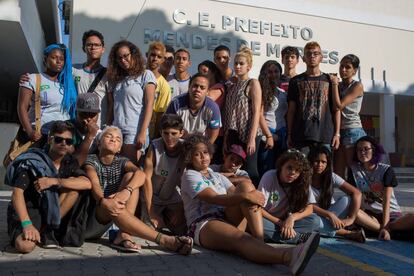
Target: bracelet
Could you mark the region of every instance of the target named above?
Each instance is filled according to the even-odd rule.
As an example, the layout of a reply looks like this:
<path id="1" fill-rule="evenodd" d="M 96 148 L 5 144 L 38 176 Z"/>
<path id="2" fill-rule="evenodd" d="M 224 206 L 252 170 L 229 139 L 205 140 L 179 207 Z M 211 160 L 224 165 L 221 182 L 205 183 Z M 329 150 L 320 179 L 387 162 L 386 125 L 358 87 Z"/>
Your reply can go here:
<path id="1" fill-rule="evenodd" d="M 30 220 L 25 220 L 21 222 L 22 229 L 23 228 L 24 228 L 30 225 L 32 225 L 32 221 Z"/>
<path id="2" fill-rule="evenodd" d="M 126 188 L 125 189 L 130 192 L 130 194 L 131 196 L 133 192 L 133 188 L 129 187 L 131 186 L 126 186 Z"/>
<path id="3" fill-rule="evenodd" d="M 338 134 L 334 134 L 334 136 L 341 137 L 341 135 L 337 133 Z"/>
<path id="4" fill-rule="evenodd" d="M 273 138 L 273 135 L 266 135 L 266 138 Z"/>

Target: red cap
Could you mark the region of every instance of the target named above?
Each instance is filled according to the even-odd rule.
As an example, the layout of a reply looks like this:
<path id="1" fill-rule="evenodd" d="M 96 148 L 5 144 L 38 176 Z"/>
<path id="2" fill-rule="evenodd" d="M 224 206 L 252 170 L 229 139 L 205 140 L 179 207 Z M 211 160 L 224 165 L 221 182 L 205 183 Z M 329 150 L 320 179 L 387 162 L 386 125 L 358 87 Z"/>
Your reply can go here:
<path id="1" fill-rule="evenodd" d="M 242 146 L 235 144 L 234 144 L 230 146 L 229 153 L 233 153 L 239 156 L 244 160 L 242 161 L 245 161 L 247 156 L 245 151 L 244 150 Z"/>

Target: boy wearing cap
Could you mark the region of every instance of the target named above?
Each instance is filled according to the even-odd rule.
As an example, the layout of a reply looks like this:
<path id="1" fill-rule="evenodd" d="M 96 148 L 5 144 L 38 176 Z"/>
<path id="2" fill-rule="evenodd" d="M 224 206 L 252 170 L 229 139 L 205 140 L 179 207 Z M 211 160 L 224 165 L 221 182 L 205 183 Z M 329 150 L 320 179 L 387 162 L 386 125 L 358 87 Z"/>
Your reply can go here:
<path id="1" fill-rule="evenodd" d="M 186 226 L 183 205 L 179 189 L 181 185 L 181 175 L 184 170 L 184 163 L 181 156 L 183 143 L 182 137 L 184 133 L 183 129 L 184 124 L 180 116 L 175 114 L 165 114 L 161 120 L 161 137 L 152 141 L 147 153 L 144 166 L 144 172 L 146 176 L 145 188 L 147 208 L 149 212 L 152 224 L 158 229 L 167 227 L 175 234 L 182 234 L 186 232 Z"/>
<path id="2" fill-rule="evenodd" d="M 79 164 L 83 164 L 85 161 L 96 136 L 100 130 L 98 123 L 98 120 L 100 112 L 100 98 L 94 93 L 85 93 L 79 95 L 77 99 L 77 115 L 75 120 L 71 121 L 75 128 L 73 137 L 74 141 L 74 156 L 78 159 Z"/>
<path id="3" fill-rule="evenodd" d="M 246 159 L 246 154 L 241 145 L 234 144 L 229 147 L 229 152 L 224 153 L 224 163 L 220 165 L 216 164 L 210 165 L 210 167 L 214 172 L 218 172 L 222 174 L 228 178 L 235 186 L 242 181 L 246 181 L 246 180 L 250 181 L 250 177 L 246 171 L 241 169 L 242 166 Z"/>

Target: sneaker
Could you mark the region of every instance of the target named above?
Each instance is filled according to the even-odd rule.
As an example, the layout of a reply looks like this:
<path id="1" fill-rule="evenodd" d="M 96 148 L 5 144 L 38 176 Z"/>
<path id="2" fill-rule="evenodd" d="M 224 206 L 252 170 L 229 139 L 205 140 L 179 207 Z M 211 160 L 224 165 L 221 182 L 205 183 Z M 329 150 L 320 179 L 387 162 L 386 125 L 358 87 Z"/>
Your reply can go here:
<path id="1" fill-rule="evenodd" d="M 54 235 L 54 234 L 53 230 L 47 228 L 42 231 L 41 234 L 41 239 L 42 247 L 48 249 L 58 248 L 59 246 L 59 244 Z"/>
<path id="2" fill-rule="evenodd" d="M 308 240 L 312 233 L 313 232 L 309 232 L 305 233 L 299 233 L 299 237 L 296 244 L 304 243 Z"/>
<path id="3" fill-rule="evenodd" d="M 315 253 L 319 245 L 320 237 L 319 233 L 311 233 L 306 242 L 298 245 L 293 249 L 291 263 L 290 261 L 289 268 L 291 272 L 293 276 L 299 275 L 302 273 L 313 254 Z"/>

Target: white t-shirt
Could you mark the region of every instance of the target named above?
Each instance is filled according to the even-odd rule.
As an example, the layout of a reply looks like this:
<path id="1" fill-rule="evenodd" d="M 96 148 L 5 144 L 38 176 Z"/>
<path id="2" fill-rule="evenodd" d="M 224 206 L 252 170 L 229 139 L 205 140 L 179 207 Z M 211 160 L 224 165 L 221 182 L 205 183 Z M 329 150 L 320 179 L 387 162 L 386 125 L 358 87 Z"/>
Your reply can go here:
<path id="1" fill-rule="evenodd" d="M 338 175 L 334 173 L 332 173 L 332 182 L 333 188 L 340 188 L 345 182 L 345 180 L 341 177 Z M 320 189 L 311 186 L 311 190 L 315 198 L 316 202 L 320 201 L 319 200 L 320 194 Z M 333 195 L 331 199 L 331 204 L 334 204 L 335 202 Z"/>
<path id="2" fill-rule="evenodd" d="M 59 120 L 65 121 L 70 119 L 69 114 L 62 111 L 62 105 L 61 105 L 64 93 L 63 86 L 61 88 L 59 82 L 50 80 L 46 75 L 42 73 L 41 75 L 40 94 L 41 118 L 41 133 L 47 135 L 50 129 L 52 122 Z M 35 97 L 36 81 L 36 74 L 29 74 L 29 82 L 25 82 L 20 86 L 32 90 L 32 96 L 31 103 L 28 114 L 29 116 L 29 120 L 32 126 L 36 125 L 35 124 L 35 105 L 34 101 Z"/>
<path id="3" fill-rule="evenodd" d="M 260 191 L 264 194 L 266 203 L 265 210 L 275 217 L 281 218 L 286 216 L 289 210 L 289 204 L 287 195 L 282 187 L 279 183 L 276 170 L 270 170 L 265 173 L 261 179 L 258 187 L 258 191 Z M 311 191 L 309 191 L 308 203 L 316 203 L 315 197 Z M 285 188 L 286 192 L 288 191 L 288 188 Z"/>
<path id="4" fill-rule="evenodd" d="M 101 70 L 105 67 L 101 66 L 95 70 L 91 71 L 85 70 L 83 64 L 73 64 L 72 72 L 75 82 L 78 93 L 79 94 L 87 93 L 90 86 L 93 82 Z M 107 102 L 108 82 L 106 74 L 105 74 L 95 88 L 93 93 L 99 97 L 100 101 L 100 107 L 101 111 L 98 118 L 98 125 L 101 129 L 104 126 L 107 112 Z"/>
<path id="5" fill-rule="evenodd" d="M 208 203 L 197 198 L 196 198 L 199 193 L 208 188 L 209 188 L 218 194 L 226 194 L 228 189 L 234 186 L 227 178 L 219 173 L 214 172 L 209 168 L 208 170 L 210 177 L 205 177 L 198 171 L 189 169 L 183 173 L 181 181 L 181 193 L 183 201 L 186 220 L 188 226 L 195 220 L 207 214 L 218 212 L 224 210 L 223 206 Z"/>
<path id="6" fill-rule="evenodd" d="M 189 86 L 190 78 L 189 78 L 185 80 L 177 80 L 174 74 L 167 76 L 167 80 L 170 86 L 171 90 L 171 99 L 179 95 L 187 93 L 189 89 Z"/>

